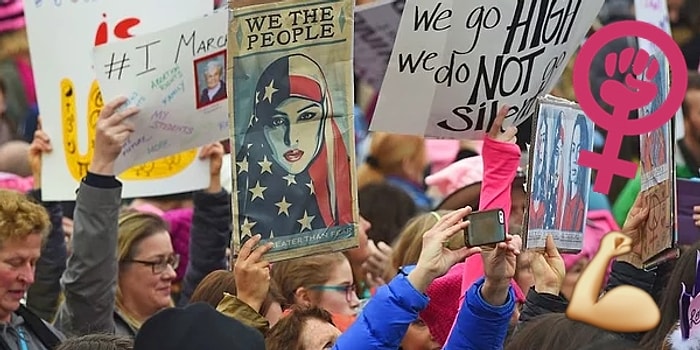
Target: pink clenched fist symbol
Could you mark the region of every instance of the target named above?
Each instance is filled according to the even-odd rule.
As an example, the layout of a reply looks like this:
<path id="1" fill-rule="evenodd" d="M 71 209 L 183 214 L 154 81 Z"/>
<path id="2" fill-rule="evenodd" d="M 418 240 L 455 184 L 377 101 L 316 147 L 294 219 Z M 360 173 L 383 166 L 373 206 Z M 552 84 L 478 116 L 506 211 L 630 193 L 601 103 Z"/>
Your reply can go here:
<path id="1" fill-rule="evenodd" d="M 574 87 L 579 104 L 588 117 L 600 128 L 607 131 L 606 141 L 601 154 L 581 149 L 578 165 L 597 170 L 593 191 L 605 194 L 609 192 L 613 177 L 617 175 L 627 178 L 635 178 L 638 164 L 619 158 L 623 136 L 640 135 L 654 130 L 662 126 L 670 120 L 683 102 L 687 85 L 687 71 L 682 52 L 671 36 L 663 30 L 651 24 L 639 21 L 620 21 L 605 26 L 587 39 L 577 56 L 573 77 Z M 612 114 L 605 110 L 594 96 L 589 74 L 596 55 L 611 41 L 626 37 L 638 37 L 646 39 L 658 47 L 668 63 L 663 65 L 644 50 L 631 48 L 624 49 L 619 53 L 611 53 L 606 56 L 604 66 L 608 79 L 599 86 L 601 100 L 613 108 Z M 653 81 L 657 74 L 669 74 L 672 83 L 665 100 L 648 115 L 635 119 L 630 119 L 630 112 L 650 105 L 659 94 L 666 93 L 662 87 L 657 87 Z M 617 81 L 611 77 L 622 74 L 622 78 Z"/>
<path id="2" fill-rule="evenodd" d="M 615 81 L 611 78 L 603 82 L 600 88 L 601 99 L 619 112 L 629 112 L 645 106 L 652 102 L 658 92 L 657 86 L 651 81 L 659 71 L 659 64 L 657 60 L 649 55 L 645 50 L 641 49 L 637 51 L 633 48 L 626 48 L 619 54 L 612 52 L 605 57 L 605 70 L 608 77 L 613 77 L 616 72 L 622 73 L 624 78 L 624 82 Z M 646 81 L 642 79 L 646 77 Z"/>

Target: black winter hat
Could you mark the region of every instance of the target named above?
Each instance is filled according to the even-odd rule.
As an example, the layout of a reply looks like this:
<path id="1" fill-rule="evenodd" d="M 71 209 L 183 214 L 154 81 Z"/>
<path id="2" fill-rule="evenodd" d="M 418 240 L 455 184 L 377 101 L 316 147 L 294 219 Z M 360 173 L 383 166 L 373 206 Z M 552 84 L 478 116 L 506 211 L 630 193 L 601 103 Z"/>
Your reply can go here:
<path id="1" fill-rule="evenodd" d="M 247 326 L 236 320 L 222 314 L 206 303 L 195 303 L 182 308 L 170 308 L 159 312 L 147 320 L 140 329 L 135 339 L 134 350 L 197 350 L 210 349 L 233 350 L 265 350 L 264 336 L 257 330 Z"/>

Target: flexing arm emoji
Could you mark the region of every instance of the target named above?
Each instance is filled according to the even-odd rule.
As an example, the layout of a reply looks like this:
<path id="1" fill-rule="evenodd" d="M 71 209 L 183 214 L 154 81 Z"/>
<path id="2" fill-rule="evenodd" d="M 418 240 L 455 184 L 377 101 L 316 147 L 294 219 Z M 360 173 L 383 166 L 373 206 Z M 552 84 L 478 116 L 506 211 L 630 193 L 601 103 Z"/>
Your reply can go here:
<path id="1" fill-rule="evenodd" d="M 657 326 L 660 320 L 660 312 L 657 305 L 649 294 L 639 288 L 627 285 L 617 287 L 611 290 L 599 299 L 599 295 L 603 282 L 608 264 L 615 257 L 629 253 L 632 249 L 633 239 L 619 232 L 611 232 L 603 238 L 598 252 L 581 275 L 574 290 L 565 315 L 570 319 L 586 323 L 593 326 L 610 331 L 628 333 L 649 331 Z"/>

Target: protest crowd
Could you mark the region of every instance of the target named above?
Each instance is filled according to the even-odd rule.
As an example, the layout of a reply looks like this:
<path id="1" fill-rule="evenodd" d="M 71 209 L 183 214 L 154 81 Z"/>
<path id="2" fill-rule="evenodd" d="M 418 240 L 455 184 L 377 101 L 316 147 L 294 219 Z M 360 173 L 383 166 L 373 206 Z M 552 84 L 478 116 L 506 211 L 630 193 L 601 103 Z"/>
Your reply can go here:
<path id="1" fill-rule="evenodd" d="M 238 175 L 234 141 L 213 142 L 200 148 L 197 158 L 208 162 L 208 187 L 195 191 L 123 199 L 124 184 L 115 165 L 126 139 L 136 130 L 130 119 L 140 112 L 123 98 L 107 99 L 95 121 L 94 144 L 86 174 L 75 189 L 74 200 L 45 201 L 42 186 L 52 179 L 55 169 L 44 167 L 43 159 L 63 146 L 63 140 L 50 137 L 45 121 L 61 117 L 47 114 L 38 104 L 26 26 L 24 11 L 32 1 L 0 0 L 0 325 L 0 350 L 128 350 L 240 349 L 297 350 L 432 350 L 436 349 L 517 350 L 700 349 L 700 316 L 683 307 L 682 295 L 700 290 L 700 192 L 695 203 L 678 199 L 678 208 L 664 207 L 672 218 L 686 212 L 694 224 L 675 227 L 679 236 L 692 237 L 678 244 L 678 254 L 650 267 L 644 264 L 642 243 L 651 227 L 652 200 L 642 191 L 641 176 L 631 179 L 616 177 L 607 195 L 592 190 L 595 173 L 587 178 L 585 204 L 568 209 L 563 195 L 548 199 L 567 213 L 561 222 L 581 216 L 582 244 L 577 253 L 562 252 L 553 235 L 547 235 L 540 250 L 525 247 L 528 213 L 533 202 L 531 168 L 543 161 L 528 152 L 538 127 L 530 122 L 504 127 L 505 109 L 501 109 L 482 140 L 450 140 L 369 130 L 380 92 L 356 78 L 353 147 L 352 196 L 360 211 L 353 214 L 358 243 L 351 247 L 270 262 L 265 257 L 276 247 L 250 225 L 242 228 L 254 231 L 236 247 L 232 238 L 239 230 L 232 178 Z M 682 106 L 682 136 L 675 142 L 672 163 L 677 179 L 700 180 L 700 7 L 695 0 L 666 0 L 672 36 L 684 54 L 689 76 Z M 650 297 L 660 313 L 658 325 L 644 332 L 612 331 L 567 317 L 569 302 L 587 292 L 575 286 L 588 267 L 603 272 L 601 286 L 586 285 L 597 299 L 614 301 L 614 289 L 631 285 Z M 464 246 L 469 214 L 500 208 L 505 216 L 505 239 L 488 246 Z M 636 19 L 633 0 L 606 0 L 586 37 L 612 22 Z M 576 102 L 573 85 L 574 56 L 549 95 Z M 637 163 L 641 160 L 639 136 L 627 136 L 623 141 L 619 157 Z M 624 322 L 655 313 L 652 309 L 620 309 L 606 316 Z M 599 83 L 609 77 L 601 59 L 589 70 L 590 81 Z M 601 151 L 606 144 L 605 130 L 595 127 L 590 150 Z M 596 254 L 618 250 L 622 240 L 632 247 L 601 264 Z M 637 46 L 635 40 L 619 40 L 605 47 L 611 52 Z M 264 222 L 278 237 L 284 233 L 271 221 Z M 307 210 L 323 216 L 321 205 Z M 543 191 L 557 191 L 556 185 L 545 186 Z M 200 89 L 196 95 L 212 98 Z"/>

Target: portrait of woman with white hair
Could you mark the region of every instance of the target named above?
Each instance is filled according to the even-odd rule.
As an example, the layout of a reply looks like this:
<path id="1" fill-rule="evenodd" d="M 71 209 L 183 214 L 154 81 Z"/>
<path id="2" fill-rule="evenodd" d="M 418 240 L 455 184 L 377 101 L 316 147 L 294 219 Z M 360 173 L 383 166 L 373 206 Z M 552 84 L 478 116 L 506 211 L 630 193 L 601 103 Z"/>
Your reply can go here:
<path id="1" fill-rule="evenodd" d="M 197 108 L 202 108 L 226 99 L 227 95 L 225 79 L 224 75 L 225 69 L 225 52 L 222 52 L 206 57 L 199 60 L 195 63 L 198 75 L 197 80 L 198 91 L 200 91 Z"/>

